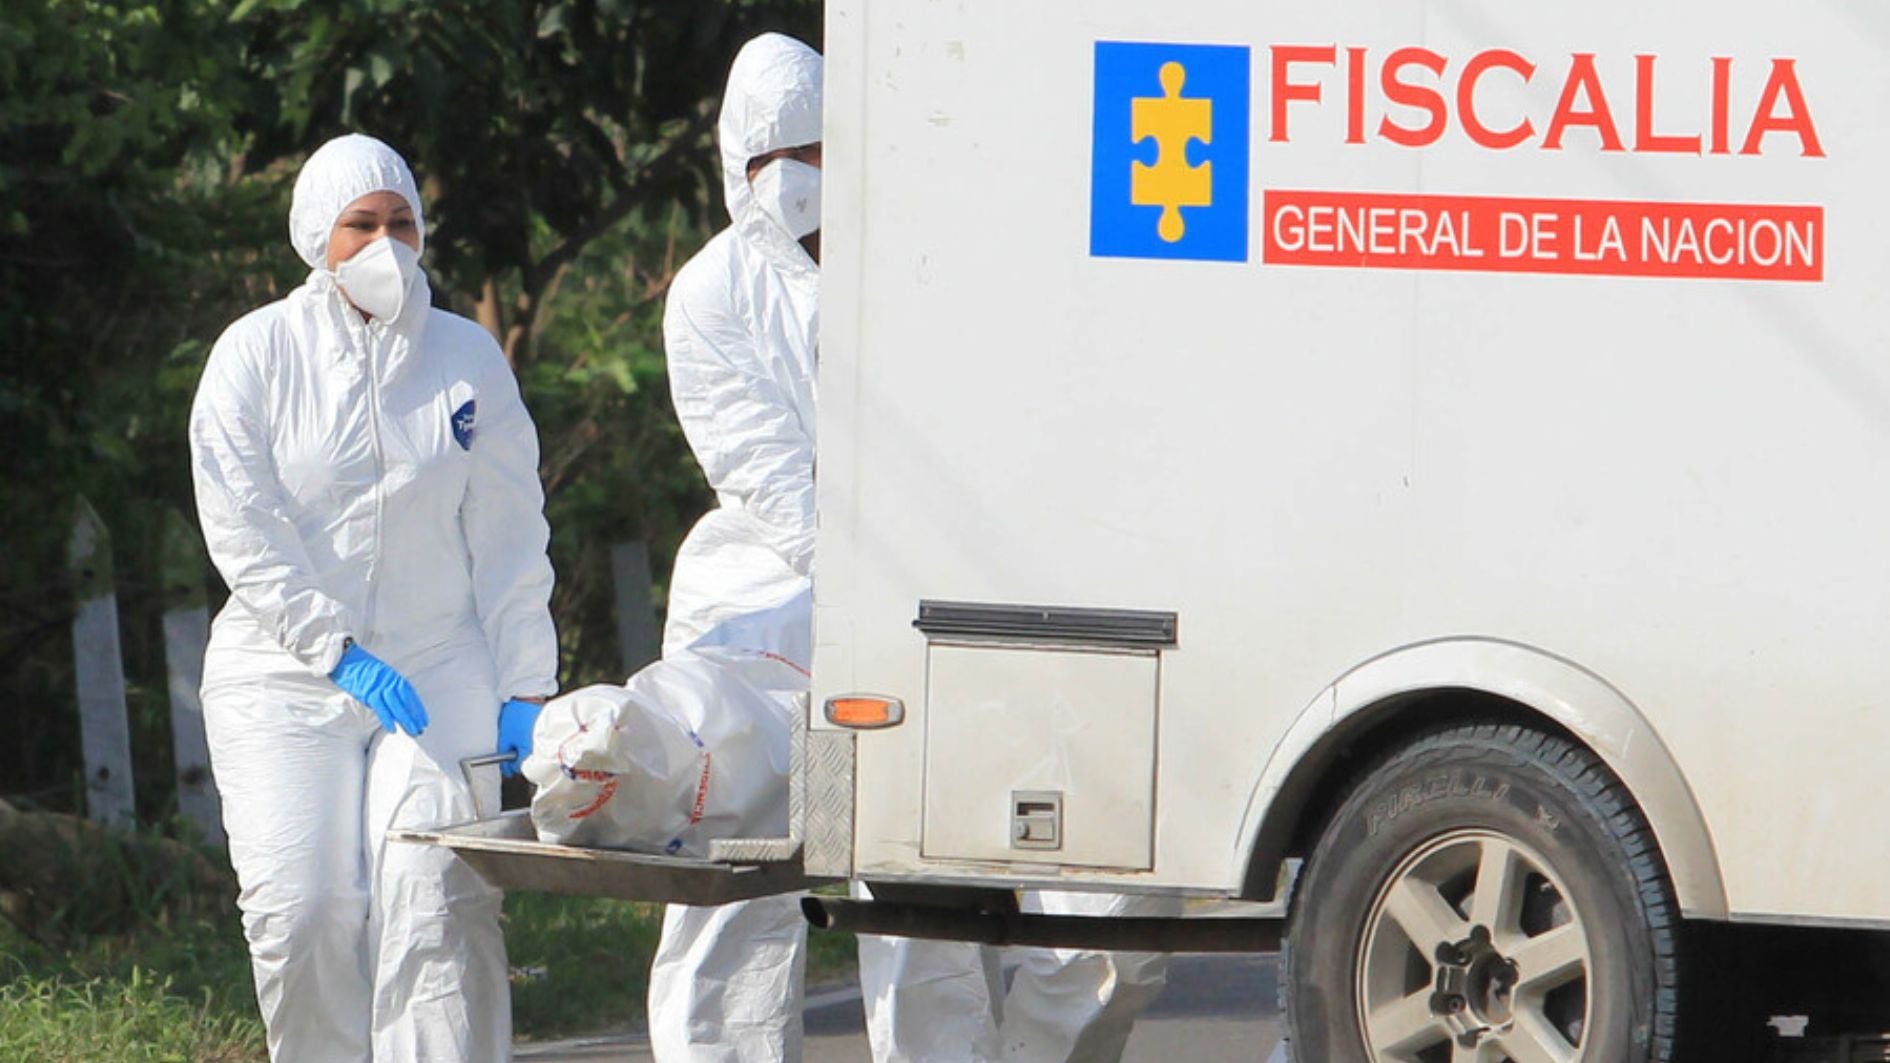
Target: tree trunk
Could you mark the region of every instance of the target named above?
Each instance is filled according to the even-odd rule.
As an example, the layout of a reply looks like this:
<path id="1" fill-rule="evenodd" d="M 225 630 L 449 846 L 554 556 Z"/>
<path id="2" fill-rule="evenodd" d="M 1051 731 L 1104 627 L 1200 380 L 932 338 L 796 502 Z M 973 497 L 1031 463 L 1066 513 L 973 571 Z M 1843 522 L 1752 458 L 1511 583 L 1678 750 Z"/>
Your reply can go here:
<path id="1" fill-rule="evenodd" d="M 488 277 L 482 284 L 479 296 L 475 304 L 475 320 L 499 341 L 505 341 L 505 332 L 496 281 Z"/>

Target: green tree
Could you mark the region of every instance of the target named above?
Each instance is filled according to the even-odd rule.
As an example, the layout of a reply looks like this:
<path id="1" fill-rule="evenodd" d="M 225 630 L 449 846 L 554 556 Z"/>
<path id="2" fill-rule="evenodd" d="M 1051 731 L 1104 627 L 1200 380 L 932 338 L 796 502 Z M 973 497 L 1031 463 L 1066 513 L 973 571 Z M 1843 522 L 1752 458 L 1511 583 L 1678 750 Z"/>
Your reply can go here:
<path id="1" fill-rule="evenodd" d="M 113 528 L 142 796 L 149 808 L 162 807 L 170 768 L 154 560 L 164 507 L 188 502 L 188 470 L 182 458 L 183 425 L 203 350 L 237 306 L 260 304 L 281 292 L 293 273 L 278 267 L 280 182 L 267 176 L 232 182 L 227 161 L 242 150 L 237 125 L 262 89 L 241 70 L 241 40 L 218 5 L 191 0 L 132 3 L 91 3 L 26 0 L 0 14 L 0 327 L 7 353 L 0 365 L 0 444 L 6 451 L 5 504 L 0 507 L 0 644 L 0 695 L 15 707 L 13 739 L 0 757 L 9 792 L 76 785 L 77 739 L 66 628 L 71 596 L 60 575 L 74 495 L 87 494 Z"/>
<path id="2" fill-rule="evenodd" d="M 818 6 L 805 0 L 552 0 L 473 0 L 421 4 L 384 0 L 245 0 L 234 17 L 251 33 L 251 64 L 269 80 L 295 87 L 282 104 L 276 135 L 299 147 L 346 128 L 373 132 L 423 164 L 435 222 L 434 269 L 498 336 L 515 364 L 531 362 L 547 304 L 587 245 L 644 206 L 685 204 L 701 218 L 717 185 L 711 139 L 721 78 L 739 45 L 760 28 L 780 28 L 817 40 Z"/>

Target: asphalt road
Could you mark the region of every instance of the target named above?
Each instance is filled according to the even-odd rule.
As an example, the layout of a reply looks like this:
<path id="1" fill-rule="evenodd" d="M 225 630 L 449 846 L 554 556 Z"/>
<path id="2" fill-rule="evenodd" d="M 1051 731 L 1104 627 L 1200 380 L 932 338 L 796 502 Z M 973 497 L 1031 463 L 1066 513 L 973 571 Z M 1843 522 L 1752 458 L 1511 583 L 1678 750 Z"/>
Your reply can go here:
<path id="1" fill-rule="evenodd" d="M 1274 956 L 1180 956 L 1171 967 L 1166 991 L 1138 1023 L 1123 1058 L 1126 1063 L 1258 1063 L 1269 1056 L 1278 1037 Z M 871 1063 L 863 1028 L 863 1014 L 857 987 L 837 986 L 809 993 L 803 1063 Z M 517 1046 L 515 1058 L 533 1063 L 627 1063 L 651 1060 L 647 1039 L 640 1031 L 617 1035 Z"/>

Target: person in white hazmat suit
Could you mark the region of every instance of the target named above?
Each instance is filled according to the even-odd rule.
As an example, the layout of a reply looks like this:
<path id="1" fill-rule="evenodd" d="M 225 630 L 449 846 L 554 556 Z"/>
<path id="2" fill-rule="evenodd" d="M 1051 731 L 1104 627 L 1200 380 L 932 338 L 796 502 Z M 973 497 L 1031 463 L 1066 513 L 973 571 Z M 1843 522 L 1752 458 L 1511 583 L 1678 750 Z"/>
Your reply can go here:
<path id="1" fill-rule="evenodd" d="M 733 220 L 678 272 L 667 299 L 664 332 L 673 403 L 690 445 L 719 501 L 684 538 L 671 576 L 663 649 L 672 656 L 722 626 L 787 602 L 809 585 L 814 535 L 814 377 L 817 324 L 821 57 L 805 44 L 769 33 L 745 44 L 733 63 L 717 126 L 727 206 Z M 651 974 L 648 1007 L 653 1055 L 659 1062 L 799 1060 L 806 925 L 795 896 L 786 895 L 714 907 L 668 906 Z M 755 632 L 749 640 L 767 643 L 767 632 Z"/>
<path id="2" fill-rule="evenodd" d="M 812 574 L 822 62 L 815 51 L 790 38 L 768 33 L 746 44 L 733 63 L 717 128 L 731 223 L 682 268 L 672 285 L 663 322 L 673 398 L 682 427 L 720 503 L 691 530 L 679 553 L 670 587 L 664 653 L 676 653 L 718 627 L 785 602 L 805 589 Z M 1164 957 L 1074 950 L 1016 950 L 1022 961 L 1007 995 L 998 979 L 998 952 L 978 946 L 862 936 L 861 972 L 872 1050 L 881 1063 L 974 1060 L 1105 1060 L 1119 1057 L 1134 1019 L 1165 983 Z M 806 925 L 793 895 L 705 908 L 670 905 L 650 978 L 649 1011 L 653 1054 L 658 1061 L 754 1061 L 799 1059 Z M 1032 910 L 1096 914 L 1175 914 L 1174 903 L 1087 894 L 1042 893 L 1024 898 Z"/>
<path id="3" fill-rule="evenodd" d="M 271 1058 L 284 1061 L 491 1061 L 510 1057 L 510 1001 L 498 892 L 444 849 L 387 842 L 388 832 L 467 820 L 497 804 L 498 776 L 484 772 L 477 804 L 458 761 L 528 739 L 537 702 L 556 690 L 557 645 L 548 605 L 552 583 L 534 429 L 505 358 L 482 327 L 431 306 L 430 289 L 417 264 L 425 231 L 418 189 L 403 159 L 379 140 L 351 134 L 322 145 L 298 174 L 289 221 L 293 246 L 312 270 L 300 288 L 230 325 L 210 353 L 192 409 L 189 434 L 198 509 L 209 552 L 232 593 L 214 625 L 204 666 L 203 711 Z"/>

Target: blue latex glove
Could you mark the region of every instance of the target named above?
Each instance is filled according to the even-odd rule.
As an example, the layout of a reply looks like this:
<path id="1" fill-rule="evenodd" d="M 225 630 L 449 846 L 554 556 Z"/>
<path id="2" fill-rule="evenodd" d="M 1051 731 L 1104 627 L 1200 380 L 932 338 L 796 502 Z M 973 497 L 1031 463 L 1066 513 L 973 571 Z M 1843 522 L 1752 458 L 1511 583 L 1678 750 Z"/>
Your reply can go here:
<path id="1" fill-rule="evenodd" d="M 498 726 L 498 753 L 515 753 L 515 759 L 501 765 L 502 777 L 509 777 L 517 774 L 523 762 L 532 752 L 533 732 L 536 721 L 543 707 L 540 703 L 514 699 L 506 701 L 500 710 Z"/>
<path id="2" fill-rule="evenodd" d="M 411 736 L 419 736 L 428 724 L 427 714 L 419 697 L 409 682 L 394 669 L 357 645 L 350 643 L 329 678 L 339 687 L 374 711 L 389 734 L 395 732 L 397 725 Z"/>

